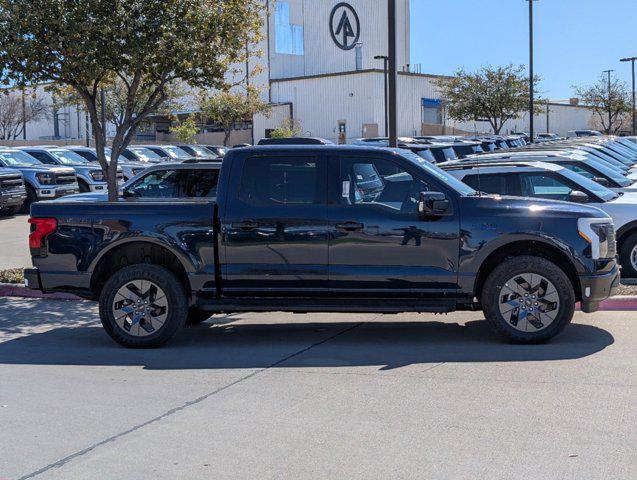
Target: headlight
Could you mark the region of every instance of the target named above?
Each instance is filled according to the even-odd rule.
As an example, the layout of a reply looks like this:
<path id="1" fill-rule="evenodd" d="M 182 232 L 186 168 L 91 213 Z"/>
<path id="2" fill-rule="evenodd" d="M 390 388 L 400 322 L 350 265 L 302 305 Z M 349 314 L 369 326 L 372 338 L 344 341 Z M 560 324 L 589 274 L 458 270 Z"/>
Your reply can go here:
<path id="1" fill-rule="evenodd" d="M 592 259 L 602 259 L 615 257 L 616 253 L 615 231 L 612 220 L 600 218 L 580 218 L 578 221 L 578 229 L 579 233 L 591 246 L 591 255 Z"/>
<path id="2" fill-rule="evenodd" d="M 89 172 L 90 176 L 94 179 L 93 180 L 100 182 L 104 181 L 104 176 L 102 171 L 100 170 L 94 170 Z"/>
<path id="3" fill-rule="evenodd" d="M 39 183 L 43 185 L 53 185 L 55 182 L 55 175 L 52 173 L 47 172 L 44 172 L 40 173 L 36 173 L 36 177 Z"/>

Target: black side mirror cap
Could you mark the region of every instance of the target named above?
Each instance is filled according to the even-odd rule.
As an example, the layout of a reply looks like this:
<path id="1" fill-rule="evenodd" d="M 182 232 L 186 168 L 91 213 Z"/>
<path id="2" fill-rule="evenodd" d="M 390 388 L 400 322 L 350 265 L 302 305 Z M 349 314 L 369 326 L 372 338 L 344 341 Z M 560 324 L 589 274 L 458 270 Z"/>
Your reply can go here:
<path id="1" fill-rule="evenodd" d="M 570 192 L 569 197 L 569 201 L 575 203 L 584 203 L 588 202 L 589 198 L 589 197 L 586 193 L 579 191 L 575 190 Z"/>
<path id="2" fill-rule="evenodd" d="M 609 183 L 607 179 L 603 177 L 594 177 L 593 180 L 594 181 L 599 184 L 606 187 L 610 184 Z"/>

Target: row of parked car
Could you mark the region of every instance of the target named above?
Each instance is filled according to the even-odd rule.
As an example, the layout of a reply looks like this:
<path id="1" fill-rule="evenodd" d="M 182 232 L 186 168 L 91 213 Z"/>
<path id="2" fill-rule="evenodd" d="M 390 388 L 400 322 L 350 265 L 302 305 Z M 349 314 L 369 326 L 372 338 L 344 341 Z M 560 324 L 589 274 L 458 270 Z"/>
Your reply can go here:
<path id="1" fill-rule="evenodd" d="M 63 146 L 43 145 L 41 146 L 10 147 L 0 146 L 0 214 L 12 214 L 21 210 L 27 212 L 34 201 L 59 198 L 71 194 L 90 192 L 106 193 L 106 183 L 95 149 L 83 146 Z M 228 148 L 218 145 L 134 145 L 124 149 L 118 160 L 118 179 L 121 185 L 152 165 L 167 162 L 177 162 L 198 160 L 215 160 L 224 156 Z M 110 159 L 111 151 L 107 147 L 106 156 Z"/>

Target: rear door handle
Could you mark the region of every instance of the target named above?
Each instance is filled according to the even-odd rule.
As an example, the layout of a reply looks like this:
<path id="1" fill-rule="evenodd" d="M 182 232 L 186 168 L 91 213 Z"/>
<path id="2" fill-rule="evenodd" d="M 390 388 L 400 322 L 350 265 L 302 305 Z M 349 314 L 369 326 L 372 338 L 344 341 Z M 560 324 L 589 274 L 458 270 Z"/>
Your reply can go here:
<path id="1" fill-rule="evenodd" d="M 343 223 L 338 223 L 335 225 L 337 229 L 341 230 L 350 231 L 355 231 L 362 230 L 364 226 L 363 225 L 362 223 L 352 221 L 348 221 Z"/>
<path id="2" fill-rule="evenodd" d="M 259 223 L 255 221 L 251 220 L 244 220 L 239 222 L 235 222 L 231 224 L 231 227 L 235 229 L 247 230 L 251 230 L 255 229 L 259 227 Z"/>

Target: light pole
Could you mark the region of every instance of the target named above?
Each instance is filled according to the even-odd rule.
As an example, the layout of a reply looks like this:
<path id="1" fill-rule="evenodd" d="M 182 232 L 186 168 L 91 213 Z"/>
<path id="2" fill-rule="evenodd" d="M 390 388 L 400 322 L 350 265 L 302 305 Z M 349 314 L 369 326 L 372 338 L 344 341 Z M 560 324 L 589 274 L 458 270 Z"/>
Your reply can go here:
<path id="1" fill-rule="evenodd" d="M 611 88 L 611 74 L 614 70 L 610 69 L 609 70 L 605 70 L 601 73 L 607 73 L 608 77 L 608 123 L 607 134 L 609 135 L 611 134 L 612 116 L 612 106 L 611 101 L 612 103 Z"/>
<path id="2" fill-rule="evenodd" d="M 389 58 L 388 65 L 388 99 L 389 135 L 389 147 L 397 147 L 397 70 L 396 25 L 396 0 L 388 0 L 388 54 Z"/>
<path id="3" fill-rule="evenodd" d="M 378 55 L 373 58 L 377 60 L 383 60 L 384 84 L 384 135 L 387 136 L 389 135 L 388 128 L 388 63 L 389 57 L 385 55 Z"/>
<path id="4" fill-rule="evenodd" d="M 631 57 L 627 58 L 620 59 L 621 62 L 631 62 L 632 66 L 632 134 L 633 136 L 637 135 L 636 105 L 636 98 L 635 75 L 635 62 L 637 59 L 637 57 Z"/>
<path id="5" fill-rule="evenodd" d="M 529 128 L 530 142 L 534 143 L 534 81 L 533 48 L 533 4 L 535 0 L 526 0 L 529 4 Z"/>

